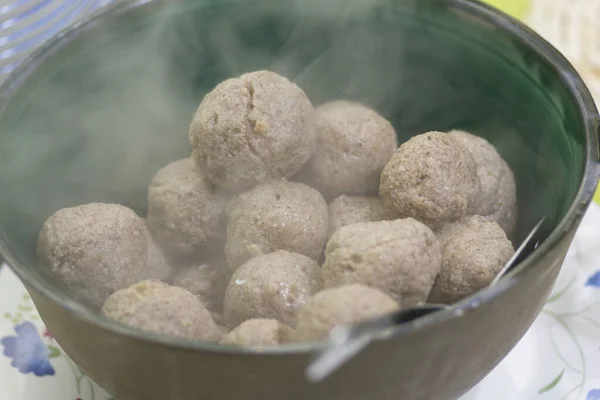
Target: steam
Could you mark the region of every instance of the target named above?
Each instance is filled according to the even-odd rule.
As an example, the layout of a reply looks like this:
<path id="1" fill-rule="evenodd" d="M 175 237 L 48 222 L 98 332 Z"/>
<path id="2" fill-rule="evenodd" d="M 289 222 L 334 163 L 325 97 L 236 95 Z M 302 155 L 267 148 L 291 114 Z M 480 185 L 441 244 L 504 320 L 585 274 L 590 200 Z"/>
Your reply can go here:
<path id="1" fill-rule="evenodd" d="M 153 175 L 170 162 L 189 156 L 188 129 L 193 113 L 206 93 L 222 80 L 255 70 L 270 69 L 291 79 L 307 92 L 314 104 L 341 98 L 363 102 L 384 113 L 396 112 L 398 94 L 406 61 L 404 38 L 395 37 L 397 31 L 363 23 L 381 12 L 381 1 L 306 0 L 288 1 L 266 0 L 241 3 L 218 2 L 221 6 L 205 6 L 199 13 L 180 11 L 193 3 L 177 0 L 141 6 L 150 11 L 109 19 L 92 27 L 81 44 L 75 39 L 45 63 L 43 75 L 48 79 L 35 89 L 18 123 L 18 135 L 12 135 L 4 148 L 5 168 L 1 173 L 11 184 L 8 205 L 22 222 L 21 238 L 32 244 L 43 221 L 58 209 L 93 202 L 115 202 L 131 207 L 141 216 L 145 216 L 147 188 Z M 406 0 L 404 7 L 414 6 L 417 0 Z"/>
<path id="2" fill-rule="evenodd" d="M 4 235 L 14 248 L 33 247 L 42 222 L 57 209 L 92 202 L 114 202 L 129 206 L 141 215 L 145 215 L 147 186 L 155 173 L 170 162 L 189 156 L 188 129 L 193 113 L 206 93 L 222 80 L 259 69 L 270 69 L 291 79 L 304 89 L 315 105 L 339 98 L 363 102 L 391 120 L 402 139 L 430 130 L 459 128 L 469 115 L 490 112 L 477 100 L 477 82 L 466 74 L 455 72 L 464 65 L 457 61 L 461 56 L 456 50 L 438 45 L 419 22 L 398 30 L 395 13 L 406 19 L 420 7 L 418 0 L 395 2 L 383 0 L 292 0 L 222 1 L 200 6 L 201 12 L 190 8 L 191 1 L 176 0 L 142 5 L 143 11 L 131 12 L 125 16 L 108 18 L 92 27 L 80 43 L 77 38 L 57 51 L 44 66 L 30 97 L 17 102 L 7 113 L 20 116 L 13 131 L 0 146 L 1 176 L 10 192 L 2 196 L 0 226 L 11 226 L 11 232 Z M 515 158 L 529 151 L 524 148 L 513 153 Z"/>
<path id="3" fill-rule="evenodd" d="M 297 82 L 316 103 L 337 98 L 350 98 L 364 101 L 376 106 L 392 96 L 403 61 L 402 46 L 386 46 L 386 39 L 365 28 L 344 29 L 341 34 L 326 40 L 313 35 L 313 27 L 333 18 L 338 25 L 352 27 L 351 21 L 372 7 L 372 2 L 357 2 L 344 7 L 342 1 L 268 1 L 254 2 L 252 7 L 238 6 L 223 10 L 207 9 L 201 22 L 181 14 L 175 24 L 169 15 L 186 4 L 179 0 L 165 4 L 153 14 L 124 20 L 132 23 L 97 25 L 75 55 L 66 49 L 65 60 L 57 71 L 45 71 L 54 76 L 38 88 L 19 124 L 19 136 L 12 136 L 5 155 L 11 159 L 4 174 L 16 182 L 20 212 L 43 219 L 57 209 L 92 201 L 111 201 L 123 203 L 142 213 L 145 207 L 145 188 L 156 171 L 167 163 L 190 155 L 187 132 L 192 115 L 205 93 L 222 80 L 257 69 L 271 69 Z M 256 30 L 264 24 L 264 31 Z"/>

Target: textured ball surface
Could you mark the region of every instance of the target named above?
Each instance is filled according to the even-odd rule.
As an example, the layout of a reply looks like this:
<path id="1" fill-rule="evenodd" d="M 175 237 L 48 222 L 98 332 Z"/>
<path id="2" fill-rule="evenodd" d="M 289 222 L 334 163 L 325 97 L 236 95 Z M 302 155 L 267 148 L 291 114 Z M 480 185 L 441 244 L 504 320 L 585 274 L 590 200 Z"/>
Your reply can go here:
<path id="1" fill-rule="evenodd" d="M 300 179 L 319 190 L 326 198 L 331 199 L 344 194 L 355 195 L 376 195 L 381 171 L 397 147 L 395 130 L 389 122 L 373 110 L 361 104 L 345 101 L 334 101 L 317 107 L 315 120 L 318 144 L 314 153 L 301 174 Z"/>
<path id="2" fill-rule="evenodd" d="M 329 231 L 331 235 L 341 227 L 361 222 L 377 222 L 379 221 L 393 219 L 392 214 L 387 210 L 380 197 L 349 196 L 341 195 L 329 204 Z"/>
<path id="3" fill-rule="evenodd" d="M 313 153 L 316 143 L 316 133 L 314 123 L 314 108 L 305 93 L 297 86 L 286 78 L 269 71 L 257 71 L 227 80 L 218 85 L 206 95 L 195 114 L 190 126 L 189 137 L 193 150 L 193 156 L 206 172 L 208 179 L 216 185 L 231 191 L 242 191 L 265 181 L 290 177 L 300 170 Z"/>
<path id="4" fill-rule="evenodd" d="M 286 341 L 290 334 L 291 329 L 274 319 L 251 319 L 244 322 L 222 338 L 221 343 L 225 344 L 245 346 L 271 346 L 280 344 Z"/>
<path id="5" fill-rule="evenodd" d="M 410 218 L 387 221 L 354 224 L 343 227 L 334 233 L 327 245 L 323 267 L 323 275 L 326 288 L 336 287 L 357 283 L 378 289 L 390 296 L 403 308 L 425 303 L 441 266 L 441 252 L 439 243 L 432 231 L 424 224 Z"/>
<path id="6" fill-rule="evenodd" d="M 226 290 L 224 305 L 224 316 L 229 326 L 236 326 L 249 319 L 260 318 L 275 319 L 289 326 L 295 326 L 297 313 L 307 302 L 312 296 L 323 288 L 321 270 L 316 262 L 305 256 L 285 251 L 279 251 L 253 258 L 247 262 L 235 271 Z"/>
<path id="7" fill-rule="evenodd" d="M 182 268 L 173 276 L 172 285 L 185 289 L 198 297 L 209 310 L 214 311 L 221 311 L 225 292 L 227 286 L 231 277 L 231 272 L 224 261 L 218 261 L 210 260 L 210 261 Z"/>
<path id="8" fill-rule="evenodd" d="M 303 184 L 283 181 L 260 185 L 247 192 L 241 194 L 232 200 L 228 208 L 227 237 L 225 252 L 230 268 L 234 269 L 256 255 L 270 253 L 277 250 L 285 250 L 305 255 L 316 260 L 320 257 L 328 234 L 329 217 L 327 204 L 321 194 L 314 189 Z"/>
<path id="9" fill-rule="evenodd" d="M 428 225 L 433 228 L 458 219 L 470 214 L 476 204 L 479 187 L 477 172 L 477 165 L 471 153 L 463 146 L 446 133 L 430 132 L 413 137 L 398 148 L 382 172 L 379 193 L 387 208 L 402 218 L 411 217 Z"/>
<path id="10" fill-rule="evenodd" d="M 366 319 L 373 318 L 398 310 L 398 304 L 390 297 L 378 290 L 359 284 L 354 284 L 335 288 L 327 289 L 315 295 L 299 313 L 296 328 L 293 334 L 293 341 L 319 341 L 325 339 L 329 333 L 335 326 L 356 323 Z"/>
<path id="11" fill-rule="evenodd" d="M 201 170 L 191 158 L 186 158 L 172 163 L 163 168 L 154 176 L 148 190 L 148 208 L 147 223 L 150 231 L 157 242 L 164 250 L 174 257 L 179 258 L 191 257 L 199 252 L 208 244 L 224 238 L 224 213 L 227 202 L 227 197 L 213 190 Z"/>
<path id="12" fill-rule="evenodd" d="M 460 300 L 488 286 L 514 253 L 513 246 L 500 226 L 496 223 L 481 216 L 469 216 L 445 227 L 437 234 L 442 247 L 442 268 L 429 297 L 429 302 L 449 304 Z"/>
<path id="13" fill-rule="evenodd" d="M 115 291 L 147 278 L 148 274 L 147 266 L 148 246 L 145 222 L 131 210 L 120 205 L 100 203 L 92 203 L 85 205 L 63 209 L 58 211 L 46 220 L 39 235 L 37 245 L 37 253 L 40 263 L 76 297 L 98 307 Z"/>
<path id="14" fill-rule="evenodd" d="M 101 311 L 103 315 L 122 324 L 148 331 L 186 339 L 193 339 L 209 341 L 218 341 L 221 336 L 221 332 L 215 323 L 210 313 L 197 297 L 183 289 L 171 286 L 159 281 L 142 281 L 128 288 L 119 290 L 108 298 Z"/>
<path id="15" fill-rule="evenodd" d="M 485 216 L 489 219 L 497 223 L 510 235 L 514 230 L 516 223 L 518 211 L 517 200 L 517 192 L 514 174 L 506 162 L 493 146 L 483 138 L 461 131 L 454 131 L 448 132 L 451 136 L 471 152 L 477 164 L 477 173 L 481 186 L 473 213 L 477 215 Z"/>

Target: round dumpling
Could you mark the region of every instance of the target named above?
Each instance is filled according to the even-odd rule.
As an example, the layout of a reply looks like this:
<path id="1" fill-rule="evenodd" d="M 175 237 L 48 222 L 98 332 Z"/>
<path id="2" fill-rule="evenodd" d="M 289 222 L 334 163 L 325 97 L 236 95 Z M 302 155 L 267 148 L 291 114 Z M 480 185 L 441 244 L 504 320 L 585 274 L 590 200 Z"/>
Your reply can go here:
<path id="1" fill-rule="evenodd" d="M 442 247 L 442 268 L 429 297 L 429 302 L 449 304 L 460 300 L 488 286 L 512 256 L 514 252 L 513 246 L 500 226 L 496 223 L 481 216 L 469 216 L 445 227 L 437 234 Z"/>
<path id="2" fill-rule="evenodd" d="M 111 294 L 120 289 L 147 278 L 148 243 L 145 222 L 128 208 L 116 204 L 92 203 L 90 204 L 59 210 L 46 220 L 39 235 L 37 245 L 37 254 L 42 267 L 46 269 L 66 287 L 74 296 L 99 308 Z"/>
<path id="3" fill-rule="evenodd" d="M 373 110 L 359 103 L 338 100 L 317 107 L 315 121 L 318 143 L 315 152 L 298 178 L 316 188 L 327 198 L 331 199 L 344 194 L 355 195 L 376 195 L 381 172 L 397 147 L 395 130 L 389 122 Z"/>
<path id="4" fill-rule="evenodd" d="M 101 311 L 105 317 L 126 325 L 148 331 L 186 339 L 192 339 L 208 341 L 218 341 L 222 333 L 215 323 L 210 313 L 197 297 L 183 289 L 171 286 L 159 281 L 142 281 L 128 288 L 119 290 L 108 298 Z"/>
<path id="5" fill-rule="evenodd" d="M 477 165 L 477 172 L 481 186 L 473 213 L 477 215 L 484 216 L 500 225 L 508 235 L 512 234 L 515 227 L 518 213 L 516 184 L 514 175 L 510 167 L 493 146 L 483 138 L 474 135 L 463 131 L 454 130 L 448 133 L 472 153 Z"/>
<path id="6" fill-rule="evenodd" d="M 316 262 L 305 256 L 285 251 L 278 251 L 269 254 L 256 257 L 251 259 L 235 271 L 226 290 L 224 305 L 224 316 L 229 326 L 236 326 L 247 320 L 258 318 L 276 319 L 289 326 L 295 325 L 296 316 L 298 312 L 312 296 L 323 288 L 322 276 L 320 268 Z"/>
<path id="7" fill-rule="evenodd" d="M 202 171 L 190 157 L 172 163 L 163 168 L 154 176 L 148 190 L 148 207 L 147 224 L 154 238 L 164 251 L 174 258 L 185 259 L 197 255 L 209 244 L 224 238 L 224 213 L 228 199 L 221 193 L 215 192 L 207 181 Z"/>
<path id="8" fill-rule="evenodd" d="M 480 186 L 477 171 L 477 165 L 471 153 L 447 133 L 437 132 L 429 132 L 414 137 L 401 145 L 384 168 L 381 177 L 379 193 L 387 208 L 400 218 L 410 217 L 422 222 L 434 229 L 440 226 L 470 214 L 475 207 Z"/>
<path id="9" fill-rule="evenodd" d="M 296 328 L 292 336 L 293 341 L 319 341 L 325 339 L 333 328 L 339 325 L 345 325 L 355 323 L 396 311 L 399 305 L 390 297 L 381 291 L 359 284 L 353 284 L 335 288 L 327 289 L 317 294 L 303 307 L 298 316 Z"/>
<path id="10" fill-rule="evenodd" d="M 260 185 L 247 192 L 238 195 L 230 204 L 228 208 L 227 239 L 225 252 L 230 268 L 234 269 L 256 255 L 269 253 L 278 250 L 285 250 L 301 254 L 316 260 L 320 258 L 328 233 L 328 205 L 318 191 L 304 184 L 284 181 L 278 181 Z"/>
<path id="11" fill-rule="evenodd" d="M 313 153 L 316 143 L 316 134 L 314 124 L 314 108 L 305 93 L 297 86 L 284 77 L 269 71 L 257 71 L 224 81 L 206 95 L 195 114 L 190 127 L 189 136 L 193 151 L 193 156 L 206 172 L 209 180 L 219 187 L 232 191 L 242 191 L 263 182 L 281 178 L 288 178 L 297 173 Z"/>
<path id="12" fill-rule="evenodd" d="M 441 253 L 440 246 L 433 232 L 425 225 L 411 218 L 389 221 L 358 223 L 343 227 L 334 233 L 327 245 L 323 267 L 324 285 L 328 288 L 357 283 L 362 284 L 378 289 L 387 294 L 404 308 L 425 303 L 441 266 Z"/>

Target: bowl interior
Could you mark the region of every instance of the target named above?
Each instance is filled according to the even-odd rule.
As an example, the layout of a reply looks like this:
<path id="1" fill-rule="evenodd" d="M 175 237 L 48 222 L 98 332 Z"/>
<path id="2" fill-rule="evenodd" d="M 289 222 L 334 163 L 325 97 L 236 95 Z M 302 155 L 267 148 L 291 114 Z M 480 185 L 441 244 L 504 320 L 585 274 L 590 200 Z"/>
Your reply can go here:
<path id="1" fill-rule="evenodd" d="M 117 202 L 131 207 L 144 216 L 146 204 L 146 188 L 154 172 L 169 162 L 190 155 L 187 131 L 192 114 L 206 92 L 224 79 L 254 70 L 271 69 L 289 77 L 305 90 L 315 105 L 338 97 L 364 102 L 391 120 L 402 142 L 413 135 L 432 130 L 465 129 L 487 138 L 511 164 L 518 182 L 520 217 L 515 241 L 522 239 L 542 214 L 548 216 L 547 230 L 556 226 L 572 204 L 582 180 L 586 159 L 584 122 L 574 97 L 560 78 L 559 69 L 529 47 L 487 21 L 466 12 L 462 1 L 347 1 L 343 0 L 163 1 L 156 0 L 136 7 L 112 12 L 66 35 L 27 64 L 6 88 L 0 116 L 0 242 L 4 250 L 36 279 L 45 279 L 36 266 L 35 245 L 43 220 L 60 208 L 91 202 Z"/>

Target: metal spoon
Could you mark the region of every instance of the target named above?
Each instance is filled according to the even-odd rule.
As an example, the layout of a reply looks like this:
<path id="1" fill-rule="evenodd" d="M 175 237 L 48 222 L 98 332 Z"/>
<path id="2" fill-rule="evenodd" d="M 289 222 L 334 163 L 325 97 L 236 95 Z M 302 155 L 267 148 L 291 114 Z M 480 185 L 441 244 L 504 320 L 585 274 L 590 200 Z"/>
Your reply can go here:
<path id="1" fill-rule="evenodd" d="M 365 348 L 374 340 L 384 338 L 390 334 L 392 327 L 411 321 L 440 310 L 452 308 L 448 305 L 432 304 L 427 304 L 420 306 L 412 307 L 379 317 L 350 325 L 338 326 L 331 330 L 329 337 L 329 345 L 309 365 L 306 370 L 306 375 L 309 381 L 314 382 L 321 381 Z M 546 218 L 542 217 L 533 228 L 515 252 L 496 276 L 489 286 L 495 285 L 518 264 L 518 261 L 544 222 Z M 533 250 L 537 247 L 539 241 L 534 243 Z"/>

